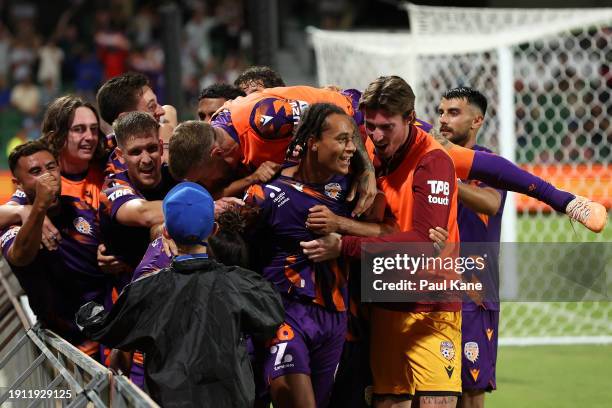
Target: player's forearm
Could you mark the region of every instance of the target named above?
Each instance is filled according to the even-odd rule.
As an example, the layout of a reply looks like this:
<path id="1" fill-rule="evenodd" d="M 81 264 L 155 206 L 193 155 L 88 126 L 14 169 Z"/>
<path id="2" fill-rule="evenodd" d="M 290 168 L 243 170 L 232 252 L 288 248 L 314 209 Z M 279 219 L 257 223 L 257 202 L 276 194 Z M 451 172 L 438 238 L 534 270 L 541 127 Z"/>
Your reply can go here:
<path id="1" fill-rule="evenodd" d="M 23 224 L 11 246 L 7 254 L 8 260 L 12 265 L 19 266 L 25 266 L 31 263 L 37 255 L 41 244 L 43 223 L 46 215 L 46 210 L 34 205 L 27 220 Z"/>
<path id="2" fill-rule="evenodd" d="M 420 243 L 429 241 L 429 236 L 421 233 L 415 230 L 409 230 L 411 231 L 397 232 L 390 234 L 373 237 L 343 236 L 341 246 L 341 252 L 343 256 L 356 260 L 361 259 L 361 250 L 362 244 L 373 243 L 407 243 L 411 242 L 416 243 Z"/>
<path id="3" fill-rule="evenodd" d="M 339 217 L 338 228 L 337 232 L 343 235 L 349 235 L 365 237 L 377 237 L 386 234 L 392 233 L 396 231 L 396 224 L 390 221 L 377 223 L 360 221 L 345 217 Z"/>
<path id="4" fill-rule="evenodd" d="M 223 189 L 221 195 L 218 197 L 213 197 L 216 199 L 223 197 L 239 197 L 243 196 L 245 192 L 251 185 L 255 184 L 255 179 L 251 176 L 247 176 L 247 177 L 237 180 L 233 182 L 228 186 Z"/>
<path id="5" fill-rule="evenodd" d="M 128 226 L 150 228 L 164 222 L 161 200 L 149 201 L 142 199 L 128 201 L 117 210 L 116 218 L 119 223 Z"/>
<path id="6" fill-rule="evenodd" d="M 22 223 L 24 211 L 25 206 L 16 204 L 8 204 L 0 205 L 0 228 L 5 228 L 9 226 Z"/>
<path id="7" fill-rule="evenodd" d="M 374 166 L 368 155 L 365 145 L 361 136 L 357 130 L 352 142 L 356 145 L 356 150 L 351 162 L 356 174 L 360 174 L 364 171 L 370 171 L 374 172 Z"/>
<path id="8" fill-rule="evenodd" d="M 553 207 L 556 211 L 565 212 L 567 206 L 575 197 L 574 195 L 565 191 L 559 190 L 549 183 L 542 179 L 520 168 L 505 158 L 492 154 L 480 151 L 475 151 L 468 178 L 464 177 L 457 172 L 458 177 L 479 180 L 494 188 L 502 190 L 513 191 L 530 196 L 546 203 Z"/>
<path id="9" fill-rule="evenodd" d="M 462 183 L 458 183 L 458 197 L 465 206 L 478 213 L 493 216 L 498 213 L 501 205 L 501 195 L 496 190 L 489 188 L 484 188 Z"/>

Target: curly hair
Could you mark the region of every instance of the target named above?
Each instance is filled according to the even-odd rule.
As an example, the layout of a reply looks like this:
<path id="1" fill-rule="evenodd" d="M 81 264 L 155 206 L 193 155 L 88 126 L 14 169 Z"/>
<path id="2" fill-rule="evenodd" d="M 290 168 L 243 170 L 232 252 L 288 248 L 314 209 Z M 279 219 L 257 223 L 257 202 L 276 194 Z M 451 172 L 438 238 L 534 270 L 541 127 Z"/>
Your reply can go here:
<path id="1" fill-rule="evenodd" d="M 278 73 L 269 67 L 265 66 L 252 66 L 243 71 L 234 81 L 234 85 L 242 90 L 247 86 L 253 83 L 261 83 L 264 88 L 281 87 L 286 86 L 283 80 Z"/>
<path id="2" fill-rule="evenodd" d="M 96 108 L 90 103 L 85 101 L 79 97 L 74 95 L 66 95 L 56 99 L 48 106 L 43 119 L 41 129 L 42 134 L 40 140 L 47 146 L 56 157 L 60 156 L 61 152 L 65 145 L 76 111 L 80 107 L 85 107 L 91 110 L 94 114 L 99 125 L 100 121 Z M 106 158 L 107 153 L 106 148 L 106 139 L 100 128 L 98 128 L 98 140 L 93 160 L 103 164 Z"/>
<path id="3" fill-rule="evenodd" d="M 243 206 L 234 205 L 226 210 L 217 217 L 217 222 L 219 226 L 218 232 L 207 240 L 212 254 L 219 262 L 229 266 L 236 265 L 249 269 L 249 249 L 244 237 L 245 232 L 257 214 L 258 210 L 253 207 L 247 205 Z"/>

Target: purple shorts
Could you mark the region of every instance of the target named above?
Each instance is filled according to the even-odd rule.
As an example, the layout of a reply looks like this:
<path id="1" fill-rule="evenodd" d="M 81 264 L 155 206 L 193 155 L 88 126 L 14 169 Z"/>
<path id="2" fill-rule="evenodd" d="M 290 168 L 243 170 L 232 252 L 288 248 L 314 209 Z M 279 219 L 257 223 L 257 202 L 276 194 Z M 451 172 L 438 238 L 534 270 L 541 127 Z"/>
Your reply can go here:
<path id="1" fill-rule="evenodd" d="M 498 341 L 499 311 L 487 310 L 478 306 L 477 310 L 469 311 L 463 310 L 462 315 L 462 386 L 464 390 L 476 390 L 491 391 L 496 389 L 496 382 L 495 375 Z"/>
<path id="2" fill-rule="evenodd" d="M 289 299 L 282 298 L 285 308 L 285 322 L 279 329 L 276 336 L 268 347 L 264 359 L 264 375 L 268 385 L 275 378 L 290 374 L 308 374 L 311 378 L 317 407 L 326 407 L 329 403 L 335 375 L 341 356 L 347 328 L 346 312 L 337 312 L 328 310 L 315 304 L 308 304 Z"/>

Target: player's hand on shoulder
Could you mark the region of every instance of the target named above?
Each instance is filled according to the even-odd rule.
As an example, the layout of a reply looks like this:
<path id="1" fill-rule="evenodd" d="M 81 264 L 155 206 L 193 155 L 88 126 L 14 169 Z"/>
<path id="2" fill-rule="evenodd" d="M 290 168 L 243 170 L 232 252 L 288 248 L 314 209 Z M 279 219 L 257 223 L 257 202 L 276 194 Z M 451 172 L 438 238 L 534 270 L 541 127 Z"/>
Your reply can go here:
<path id="1" fill-rule="evenodd" d="M 354 217 L 358 217 L 369 209 L 373 204 L 378 191 L 376 181 L 375 173 L 370 170 L 366 170 L 356 177 L 354 181 L 348 196 L 347 197 L 347 201 L 353 201 L 357 192 L 359 195 L 359 199 L 353 210 L 351 215 Z"/>
<path id="2" fill-rule="evenodd" d="M 341 218 L 335 214 L 325 205 L 317 205 L 310 208 L 306 223 L 306 227 L 318 234 L 324 235 L 339 231 Z"/>
<path id="3" fill-rule="evenodd" d="M 341 92 L 342 90 L 342 88 L 336 85 L 332 84 L 328 84 L 328 85 L 322 87 L 322 89 L 337 92 Z"/>

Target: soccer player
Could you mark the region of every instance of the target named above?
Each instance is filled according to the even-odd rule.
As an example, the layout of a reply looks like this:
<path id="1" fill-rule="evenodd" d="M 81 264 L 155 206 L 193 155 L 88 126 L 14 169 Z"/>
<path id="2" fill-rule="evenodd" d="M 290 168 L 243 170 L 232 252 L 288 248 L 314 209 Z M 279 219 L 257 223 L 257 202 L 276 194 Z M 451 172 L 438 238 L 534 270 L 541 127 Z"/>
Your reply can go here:
<path id="1" fill-rule="evenodd" d="M 113 255 L 125 264 L 126 268 L 114 277 L 114 288 L 119 292 L 131 281 L 134 270 L 142 259 L 152 238 L 160 236 L 163 219 L 161 203 L 166 194 L 177 183 L 170 175 L 166 165 L 162 165 L 163 143 L 158 133 L 159 123 L 151 114 L 138 111 L 133 111 L 122 115 L 114 122 L 114 130 L 117 143 L 116 155 L 126 165 L 126 170 L 108 176 L 100 198 L 101 203 L 99 211 L 101 234 L 107 253 Z M 136 353 L 130 377 L 135 384 L 143 387 L 142 356 Z M 111 367 L 117 366 L 121 354 L 113 350 L 110 360 Z"/>
<path id="2" fill-rule="evenodd" d="M 3 230 L 0 239 L 2 253 L 28 296 L 31 308 L 44 328 L 49 328 L 94 358 L 98 359 L 98 344 L 85 339 L 73 323 L 73 316 L 79 306 L 89 301 L 102 301 L 109 285 L 108 279 L 98 268 L 96 257 L 98 242 L 97 222 L 92 218 L 92 212 L 68 192 L 63 192 L 59 163 L 49 147 L 38 140 L 18 146 L 9 154 L 9 164 L 15 184 L 23 192 L 31 206 L 30 214 L 21 226 L 15 225 Z M 41 246 L 43 223 L 47 216 L 62 235 L 54 251 Z"/>
<path id="3" fill-rule="evenodd" d="M 217 83 L 204 88 L 201 92 L 198 98 L 197 117 L 202 121 L 210 123 L 213 115 L 218 109 L 222 107 L 225 102 L 232 100 L 240 96 L 247 96 L 241 89 L 231 85 L 222 83 Z"/>
<path id="4" fill-rule="evenodd" d="M 462 307 L 462 388 L 461 407 L 466 408 L 484 408 L 485 391 L 496 390 L 495 372 L 497 351 L 499 312 L 499 302 L 484 300 L 477 303 L 470 301 L 464 301 Z M 463 256 L 477 255 L 486 256 L 489 261 L 486 273 L 479 273 L 478 279 L 488 288 L 498 288 L 498 258 L 502 216 L 506 192 L 491 188 L 482 183 L 463 179 L 459 184 L 458 222 L 461 242 L 482 243 L 482 252 L 477 254 L 471 253 L 462 253 Z M 438 107 L 440 134 L 454 143 L 463 147 L 483 151 L 489 150 L 476 144 L 477 134 L 483 123 L 487 107 L 486 97 L 479 92 L 470 88 L 461 87 L 446 91 Z M 489 242 L 497 245 L 486 246 Z"/>
<path id="5" fill-rule="evenodd" d="M 385 194 L 387 202 L 400 227 L 400 232 L 385 236 L 365 238 L 353 236 L 328 235 L 322 239 L 302 243 L 306 255 L 313 261 L 333 259 L 341 254 L 350 259 L 361 259 L 361 243 L 374 242 L 428 242 L 430 229 L 442 226 L 448 231 L 450 243 L 459 242 L 459 234 L 456 221 L 456 201 L 457 197 L 456 176 L 452 161 L 441 145 L 430 135 L 412 124 L 414 117 L 414 95 L 409 85 L 398 76 L 379 77 L 363 93 L 360 104 L 365 114 L 365 125 L 371 142 L 369 151 L 375 163 L 379 185 Z M 456 302 L 415 302 L 383 306 L 374 304 L 370 309 L 371 327 L 370 357 L 374 382 L 373 390 L 377 407 L 410 407 L 411 398 L 418 398 L 421 407 L 454 407 L 461 390 L 461 361 L 456 354 L 461 345 L 461 304 Z"/>
<path id="6" fill-rule="evenodd" d="M 208 239 L 215 231 L 213 199 L 207 191 L 197 184 L 187 182 L 178 185 L 164 198 L 165 233 L 178 244 L 179 255 L 169 268 L 143 276 L 127 286 L 110 312 L 105 314 L 103 307 L 91 303 L 80 309 L 77 321 L 87 333 L 100 341 L 125 350 L 141 349 L 147 354 L 146 375 L 147 388 L 153 399 L 163 406 L 203 406 L 251 408 L 255 397 L 255 388 L 243 333 L 266 340 L 272 336 L 282 321 L 283 311 L 279 296 L 270 285 L 258 273 L 239 267 L 228 267 L 208 258 Z"/>
<path id="7" fill-rule="evenodd" d="M 234 172 L 243 164 L 248 172 L 253 174 L 233 182 L 223 190 L 222 196 L 240 195 L 246 188 L 256 182 L 266 182 L 274 175 L 285 158 L 286 149 L 293 135 L 294 126 L 298 123 L 303 110 L 312 103 L 323 102 L 333 103 L 339 106 L 350 115 L 360 115 L 354 108 L 357 103 L 352 93 L 342 94 L 338 92 L 303 86 L 298 87 L 270 88 L 233 101 L 228 101 L 213 119 L 212 124 L 215 129 L 215 139 L 213 145 L 213 157 L 209 160 L 220 162 L 220 158 L 226 162 L 225 167 L 230 167 Z M 357 152 L 354 156 L 352 165 L 359 169 L 355 183 L 348 198 L 352 200 L 355 191 L 359 192 L 359 200 L 353 211 L 359 216 L 371 205 L 376 191 L 372 166 L 369 160 L 361 139 L 356 139 Z"/>
<path id="8" fill-rule="evenodd" d="M 222 111 L 213 118 L 212 125 L 225 131 L 219 141 L 227 155 L 231 154 L 242 158 L 243 162 L 252 168 L 266 161 L 277 163 L 282 163 L 284 144 L 281 140 L 288 140 L 294 124 L 299 120 L 300 111 L 310 103 L 327 101 L 345 106 L 337 97 L 337 92 L 306 87 L 288 87 L 282 88 L 265 89 L 251 96 L 227 103 Z M 607 222 L 607 211 L 603 205 L 558 189 L 545 181 L 521 169 L 506 159 L 490 153 L 463 148 L 440 136 L 436 139 L 446 149 L 453 160 L 457 174 L 461 178 L 482 181 L 493 187 L 528 195 L 548 204 L 557 211 L 565 213 L 571 218 L 581 223 L 594 232 L 601 232 Z M 357 113 L 359 92 L 354 90 L 343 91 L 351 103 L 353 115 L 359 126 L 361 113 Z M 234 194 L 247 184 L 248 179 L 237 181 L 226 189 L 226 193 Z M 415 119 L 413 124 L 427 131 L 430 126 Z M 357 204 L 355 211 L 360 214 L 368 207 Z M 328 95 L 331 99 L 325 99 L 325 94 L 320 92 L 329 92 L 336 97 Z M 236 142 L 243 155 L 236 155 Z M 366 200 L 362 195 L 363 202 L 371 202 L 371 196 Z"/>
<path id="9" fill-rule="evenodd" d="M 117 142 L 116 154 L 125 162 L 126 170 L 108 177 L 101 198 L 100 219 L 103 239 L 109 252 L 114 254 L 129 265 L 131 269 L 123 279 L 123 284 L 130 281 L 133 270 L 140 262 L 152 237 L 158 236 L 163 222 L 163 215 L 161 209 L 161 201 L 176 182 L 171 176 L 166 165 L 162 165 L 163 144 L 158 134 L 159 124 L 154 117 L 146 113 L 136 111 L 123 114 L 113 125 Z"/>
<path id="10" fill-rule="evenodd" d="M 270 346 L 264 362 L 264 375 L 270 385 L 271 396 L 275 406 L 286 407 L 299 406 L 326 407 L 329 402 L 335 372 L 338 365 L 346 333 L 346 312 L 348 305 L 345 264 L 335 260 L 319 264 L 312 263 L 301 253 L 299 242 L 326 232 L 320 222 L 324 220 L 333 220 L 340 231 L 360 235 L 378 235 L 393 231 L 393 224 L 354 221 L 350 216 L 351 209 L 346 200 L 351 184 L 350 163 L 356 148 L 353 142 L 359 134 L 352 118 L 336 104 L 316 103 L 308 108 L 288 149 L 289 159 L 296 146 L 300 146 L 300 162 L 287 162 L 279 176 L 268 182 L 251 186 L 244 201 L 259 209 L 259 231 L 255 238 L 262 237 L 255 249 L 259 256 L 257 261 L 261 266 L 263 276 L 272 282 L 281 294 L 286 311 L 285 322 Z"/>
<path id="11" fill-rule="evenodd" d="M 269 67 L 265 66 L 252 66 L 243 71 L 235 80 L 234 85 L 243 91 L 246 95 L 263 90 L 263 89 L 277 87 L 284 87 L 286 86 L 280 75 L 275 71 Z"/>
<path id="12" fill-rule="evenodd" d="M 176 110 L 168 105 L 167 114 L 162 106 L 158 104 L 157 98 L 146 76 L 139 73 L 129 72 L 107 80 L 99 89 L 96 97 L 102 119 L 111 126 L 118 117 L 128 112 L 137 111 L 149 113 L 159 122 L 165 116 L 169 119 L 167 123 L 161 123 L 160 130 L 160 137 L 167 142 L 173 129 L 176 125 Z M 105 174 L 113 174 L 126 170 L 125 165 L 114 151 L 117 145 L 114 135 L 110 134 L 106 139 L 108 149 L 112 151 L 105 170 Z"/>
<path id="13" fill-rule="evenodd" d="M 102 171 L 106 158 L 104 135 L 100 132 L 98 115 L 94 106 L 73 95 L 68 95 L 56 99 L 51 103 L 45 112 L 42 125 L 42 136 L 41 140 L 58 158 L 62 176 L 62 194 L 73 196 L 77 200 L 82 201 L 82 206 L 89 206 L 97 212 L 100 190 L 104 179 Z M 31 208 L 26 196 L 19 188 L 6 205 L 0 206 L 0 225 L 6 226 L 25 222 Z M 57 229 L 50 222 L 46 221 L 43 227 L 42 243 L 49 249 L 55 249 L 57 245 L 57 239 L 61 238 Z"/>

